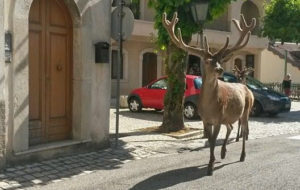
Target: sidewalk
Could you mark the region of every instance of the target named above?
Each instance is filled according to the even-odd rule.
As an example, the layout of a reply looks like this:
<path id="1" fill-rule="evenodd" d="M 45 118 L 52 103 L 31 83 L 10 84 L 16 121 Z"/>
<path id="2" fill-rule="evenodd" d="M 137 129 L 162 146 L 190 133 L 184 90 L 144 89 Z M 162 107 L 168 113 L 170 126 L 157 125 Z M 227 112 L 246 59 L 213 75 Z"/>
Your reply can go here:
<path id="1" fill-rule="evenodd" d="M 182 139 L 178 139 L 158 133 L 141 132 L 140 129 L 158 126 L 162 123 L 162 112 L 157 112 L 150 110 L 146 110 L 140 113 L 132 113 L 127 109 L 120 109 L 120 133 L 119 146 L 116 150 L 114 145 L 115 139 L 111 139 L 112 146 L 108 149 L 82 154 L 78 154 L 45 161 L 39 162 L 8 168 L 4 171 L 0 173 L 0 189 L 13 189 L 18 188 L 23 189 L 27 187 L 53 183 L 71 178 L 75 178 L 79 176 L 86 175 L 99 170 L 113 170 L 121 167 L 126 163 L 134 160 L 152 157 L 162 157 L 167 155 L 183 153 L 187 151 L 196 151 L 201 149 L 207 145 L 206 140 L 201 138 L 200 135 Z M 291 134 L 300 133 L 300 102 L 293 102 L 291 112 L 282 114 L 274 118 L 261 117 L 257 118 L 250 118 L 250 132 L 249 139 L 254 139 L 283 134 Z M 110 110 L 111 115 L 110 130 L 111 137 L 113 137 L 115 132 L 115 109 Z M 190 121 L 184 123 L 190 127 L 201 129 L 202 125 L 201 121 L 196 120 Z M 225 127 L 222 127 L 220 134 L 218 138 L 220 144 L 225 136 Z M 231 135 L 232 142 L 236 135 L 236 129 L 234 129 Z"/>

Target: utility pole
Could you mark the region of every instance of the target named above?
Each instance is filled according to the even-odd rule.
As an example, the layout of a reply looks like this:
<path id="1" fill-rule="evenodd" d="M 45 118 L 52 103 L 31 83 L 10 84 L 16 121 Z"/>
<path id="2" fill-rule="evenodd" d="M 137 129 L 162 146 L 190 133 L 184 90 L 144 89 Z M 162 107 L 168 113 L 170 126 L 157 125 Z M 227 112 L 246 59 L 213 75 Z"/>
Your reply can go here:
<path id="1" fill-rule="evenodd" d="M 117 7 L 112 11 L 112 15 L 111 36 L 117 43 L 118 41 L 118 56 L 116 66 L 117 77 L 116 94 L 116 125 L 115 142 L 115 146 L 118 147 L 119 131 L 119 118 L 120 96 L 120 79 L 121 65 L 123 65 L 123 41 L 127 39 L 131 36 L 133 30 L 134 24 L 134 16 L 132 12 L 128 7 L 131 1 L 129 0 L 114 0 L 112 4 L 113 8 L 115 6 Z"/>
<path id="2" fill-rule="evenodd" d="M 120 91 L 120 66 L 123 62 L 123 41 L 122 20 L 124 15 L 123 12 L 124 1 L 123 0 L 119 0 L 118 3 L 119 11 L 118 15 L 120 20 L 119 21 L 119 35 L 118 44 L 119 48 L 118 55 L 117 72 L 117 77 L 116 102 L 116 133 L 115 142 L 115 146 L 118 147 L 119 129 L 119 109 Z"/>

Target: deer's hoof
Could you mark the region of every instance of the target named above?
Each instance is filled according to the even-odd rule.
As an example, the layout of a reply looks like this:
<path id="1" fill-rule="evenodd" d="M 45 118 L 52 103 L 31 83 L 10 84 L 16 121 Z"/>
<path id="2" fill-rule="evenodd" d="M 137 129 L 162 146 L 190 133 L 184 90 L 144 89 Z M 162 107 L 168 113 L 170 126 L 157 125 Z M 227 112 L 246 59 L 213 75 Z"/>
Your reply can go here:
<path id="1" fill-rule="evenodd" d="M 212 176 L 213 174 L 213 169 L 212 168 L 208 168 L 207 172 L 207 176 Z"/>
<path id="2" fill-rule="evenodd" d="M 245 161 L 246 154 L 241 154 L 240 161 L 243 162 Z"/>
<path id="3" fill-rule="evenodd" d="M 221 159 L 224 159 L 226 156 L 226 149 L 222 149 L 221 152 Z"/>

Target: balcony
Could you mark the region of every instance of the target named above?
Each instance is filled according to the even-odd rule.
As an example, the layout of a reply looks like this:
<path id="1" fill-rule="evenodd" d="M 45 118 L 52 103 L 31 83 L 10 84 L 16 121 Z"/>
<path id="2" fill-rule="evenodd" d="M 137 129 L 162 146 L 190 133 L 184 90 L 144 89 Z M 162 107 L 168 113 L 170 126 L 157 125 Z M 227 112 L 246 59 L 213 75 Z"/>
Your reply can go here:
<path id="1" fill-rule="evenodd" d="M 214 24 L 210 26 L 208 25 L 206 30 L 205 28 L 204 33 L 207 37 L 209 42 L 213 46 L 219 47 L 220 46 L 224 44 L 226 39 L 226 35 L 230 37 L 230 45 L 236 42 L 237 39 L 239 34 L 238 33 L 234 25 L 229 22 L 223 22 L 223 24 Z M 132 38 L 130 39 L 133 39 L 141 41 L 148 41 L 150 40 L 152 35 L 157 35 L 157 33 L 155 29 L 154 28 L 154 22 L 142 20 L 135 20 L 133 33 L 132 34 Z M 268 45 L 268 40 L 264 38 L 260 38 L 256 35 L 252 35 L 247 46 L 249 48 L 256 48 L 263 49 L 267 47 Z M 196 44 L 197 40 L 197 35 L 195 34 L 192 38 L 192 43 Z M 229 32 L 232 30 L 234 32 Z"/>

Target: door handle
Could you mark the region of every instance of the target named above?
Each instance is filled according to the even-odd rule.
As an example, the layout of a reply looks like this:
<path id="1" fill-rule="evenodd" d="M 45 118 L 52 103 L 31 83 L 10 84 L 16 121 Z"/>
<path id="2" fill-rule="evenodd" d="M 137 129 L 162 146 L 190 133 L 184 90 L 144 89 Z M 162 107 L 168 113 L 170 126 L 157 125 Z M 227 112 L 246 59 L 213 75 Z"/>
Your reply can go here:
<path id="1" fill-rule="evenodd" d="M 62 71 L 62 65 L 61 64 L 57 64 L 56 67 L 57 72 L 58 71 Z"/>

